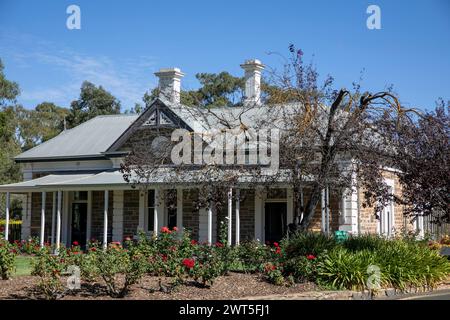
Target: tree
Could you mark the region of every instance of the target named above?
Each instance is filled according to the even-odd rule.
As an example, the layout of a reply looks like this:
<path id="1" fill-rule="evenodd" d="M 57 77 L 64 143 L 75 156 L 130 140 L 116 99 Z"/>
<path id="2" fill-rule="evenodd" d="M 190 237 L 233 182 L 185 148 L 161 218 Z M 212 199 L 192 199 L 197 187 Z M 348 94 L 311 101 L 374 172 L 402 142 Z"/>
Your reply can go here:
<path id="1" fill-rule="evenodd" d="M 79 99 L 72 102 L 70 108 L 70 112 L 67 118 L 67 123 L 70 128 L 72 128 L 86 121 L 99 115 L 119 114 L 121 106 L 119 101 L 110 93 L 101 86 L 98 87 L 88 81 L 84 81 L 81 88 Z"/>
<path id="2" fill-rule="evenodd" d="M 200 88 L 196 90 L 181 91 L 180 96 L 181 103 L 188 106 L 203 106 L 208 108 L 230 106 L 235 106 L 240 104 L 243 96 L 244 79 L 240 77 L 235 77 L 227 72 L 222 72 L 217 74 L 213 73 L 199 73 L 195 75 L 200 84 Z M 154 88 L 151 92 L 144 95 L 143 100 L 146 106 L 147 106 L 159 95 L 158 88 Z"/>
<path id="3" fill-rule="evenodd" d="M 304 230 L 308 228 L 324 191 L 327 190 L 339 197 L 354 190 L 358 187 L 377 189 L 367 200 L 367 204 L 378 204 L 373 208 L 376 215 L 392 197 L 383 179 L 384 168 L 388 164 L 390 145 L 386 144 L 376 127 L 376 121 L 385 115 L 397 120 L 407 116 L 414 110 L 406 110 L 400 104 L 395 94 L 388 90 L 375 93 L 361 92 L 359 84 L 355 83 L 352 89 L 334 90 L 333 85 L 333 78 L 329 76 L 320 84 L 319 76 L 314 66 L 303 62 L 303 52 L 290 45 L 290 57 L 284 67 L 283 72 L 269 75 L 272 86 L 270 100 L 282 107 L 274 109 L 268 117 L 259 124 L 260 128 L 275 123 L 280 123 L 280 130 L 284 131 L 280 144 L 280 166 L 292 173 L 291 185 L 294 191 L 295 215 L 292 226 Z M 303 193 L 306 189 L 309 196 L 307 200 L 303 200 Z M 273 179 L 278 179 L 276 174 Z"/>
<path id="4" fill-rule="evenodd" d="M 18 119 L 18 132 L 22 147 L 23 150 L 27 150 L 58 135 L 64 128 L 64 119 L 69 115 L 69 110 L 55 105 L 54 103 L 48 102 L 39 103 L 34 110 L 29 110 L 19 106 L 15 107 L 15 112 Z"/>
<path id="5" fill-rule="evenodd" d="M 6 79 L 6 77 L 4 73 L 4 66 L 1 59 L 0 60 L 0 107 L 4 107 L 6 105 L 10 103 L 14 103 L 16 98 L 20 93 L 19 85 L 15 82 L 10 81 Z"/>
<path id="6" fill-rule="evenodd" d="M 13 157 L 18 154 L 21 150 L 15 134 L 16 123 L 16 119 L 12 105 L 16 103 L 16 98 L 20 92 L 18 84 L 9 80 L 7 80 L 3 72 L 4 67 L 0 58 L 0 184 L 16 182 L 20 180 L 20 167 L 14 162 Z M 0 208 L 4 208 L 5 202 L 4 195 L 0 195 Z"/>
<path id="7" fill-rule="evenodd" d="M 402 189 L 402 196 L 393 198 L 396 202 L 404 206 L 405 213 L 413 220 L 418 216 L 431 216 L 430 220 L 439 224 L 444 223 L 450 223 L 450 150 L 450 100 L 446 105 L 442 99 L 434 111 L 424 113 L 417 117 L 403 117 L 399 122 L 387 117 L 382 117 L 377 122 L 378 130 L 389 144 L 393 146 L 390 150 L 388 160 L 395 165 Z M 367 193 L 368 198 L 373 196 L 373 190 L 369 189 Z"/>

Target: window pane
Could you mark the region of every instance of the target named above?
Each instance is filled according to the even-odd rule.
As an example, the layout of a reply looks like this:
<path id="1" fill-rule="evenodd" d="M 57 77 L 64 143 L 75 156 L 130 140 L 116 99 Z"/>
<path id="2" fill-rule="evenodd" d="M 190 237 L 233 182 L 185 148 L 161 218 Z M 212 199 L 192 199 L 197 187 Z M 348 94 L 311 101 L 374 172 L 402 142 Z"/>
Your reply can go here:
<path id="1" fill-rule="evenodd" d="M 168 209 L 168 225 L 169 229 L 172 229 L 177 226 L 177 210 L 176 208 L 174 209 Z"/>
<path id="2" fill-rule="evenodd" d="M 167 208 L 172 209 L 176 209 L 177 203 L 177 192 L 175 189 L 171 189 L 166 191 L 166 204 Z"/>
<path id="3" fill-rule="evenodd" d="M 147 231 L 153 231 L 154 225 L 154 208 L 148 208 L 148 226 Z"/>
<path id="4" fill-rule="evenodd" d="M 86 191 L 75 191 L 74 194 L 74 201 L 86 201 L 88 197 L 88 192 Z"/>
<path id="5" fill-rule="evenodd" d="M 154 207 L 155 205 L 155 200 L 154 202 L 155 195 L 155 191 L 153 190 L 149 190 L 148 193 L 148 198 L 147 207 Z"/>

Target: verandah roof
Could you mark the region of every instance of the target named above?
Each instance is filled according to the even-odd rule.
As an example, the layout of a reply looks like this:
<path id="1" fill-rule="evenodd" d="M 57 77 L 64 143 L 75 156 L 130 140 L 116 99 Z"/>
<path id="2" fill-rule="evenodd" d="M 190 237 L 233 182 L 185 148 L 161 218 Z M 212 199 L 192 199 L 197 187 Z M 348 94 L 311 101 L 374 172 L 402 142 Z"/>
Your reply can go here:
<path id="1" fill-rule="evenodd" d="M 53 174 L 27 181 L 12 184 L 0 185 L 0 192 L 9 192 L 18 193 L 38 191 L 74 190 L 92 190 L 96 189 L 100 190 L 120 188 L 131 188 L 131 185 L 124 180 L 123 175 L 120 171 L 106 171 L 101 173 L 73 174 Z M 151 173 L 145 182 L 149 185 L 174 184 L 185 184 L 192 185 L 196 183 L 202 182 L 202 178 L 206 176 L 204 172 L 194 170 L 178 171 L 171 168 L 159 168 Z M 278 175 L 275 182 L 270 176 L 260 176 L 256 177 L 249 172 L 247 174 L 241 170 L 240 171 L 230 169 L 219 171 L 211 178 L 207 179 L 213 183 L 222 181 L 228 175 L 239 176 L 237 183 L 244 184 L 249 184 L 269 182 L 284 183 L 288 182 L 290 176 L 287 172 L 283 175 Z"/>

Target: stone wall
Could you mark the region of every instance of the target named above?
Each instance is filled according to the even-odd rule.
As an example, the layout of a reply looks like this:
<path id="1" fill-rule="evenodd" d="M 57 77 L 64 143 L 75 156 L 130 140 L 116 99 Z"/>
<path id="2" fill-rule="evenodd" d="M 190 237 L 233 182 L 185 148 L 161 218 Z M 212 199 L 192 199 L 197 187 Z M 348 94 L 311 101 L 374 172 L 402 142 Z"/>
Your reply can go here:
<path id="1" fill-rule="evenodd" d="M 199 211 L 194 208 L 194 202 L 198 195 L 198 192 L 195 190 L 183 190 L 183 224 L 184 228 L 190 232 L 192 238 L 198 240 L 199 236 Z"/>
<path id="2" fill-rule="evenodd" d="M 92 217 L 91 234 L 91 238 L 101 241 L 103 240 L 104 214 L 104 191 L 92 191 Z M 109 190 L 108 213 L 108 241 L 111 241 L 112 233 L 113 211 L 113 192 Z"/>
<path id="3" fill-rule="evenodd" d="M 375 218 L 373 207 L 364 206 L 364 189 L 360 188 L 359 192 L 360 204 L 360 223 L 361 233 L 377 233 L 377 227 L 379 220 Z M 413 230 L 413 224 L 404 217 L 403 212 L 403 205 L 394 204 L 394 227 L 396 233 L 400 233 L 406 230 L 410 231 Z M 396 175 L 392 172 L 387 171 L 382 175 L 387 179 L 392 179 L 394 182 L 394 194 L 401 197 L 401 187 L 398 179 Z"/>
<path id="4" fill-rule="evenodd" d="M 330 212 L 329 217 L 330 231 L 333 232 L 339 229 L 340 213 L 339 203 L 340 201 L 340 195 L 336 192 L 330 189 Z M 321 231 L 322 223 L 321 200 L 319 199 L 318 205 L 317 205 L 312 219 L 309 228 L 309 230 L 316 232 Z M 304 192 L 304 204 L 306 205 L 309 200 L 310 196 L 310 190 L 306 189 L 305 188 Z"/>
<path id="5" fill-rule="evenodd" d="M 39 193 L 32 193 L 31 212 L 31 237 L 40 237 L 41 223 L 41 215 L 42 197 L 42 193 L 38 192 Z M 45 214 L 45 235 L 44 240 L 50 242 L 51 236 L 52 215 L 53 203 L 53 193 L 47 191 L 46 195 Z"/>
<path id="6" fill-rule="evenodd" d="M 138 227 L 139 223 L 139 200 L 140 194 L 139 196 L 140 191 L 136 190 L 125 190 L 124 193 L 124 202 L 123 225 L 123 229 L 124 227 L 123 233 L 124 237 L 133 237 L 137 232 Z"/>

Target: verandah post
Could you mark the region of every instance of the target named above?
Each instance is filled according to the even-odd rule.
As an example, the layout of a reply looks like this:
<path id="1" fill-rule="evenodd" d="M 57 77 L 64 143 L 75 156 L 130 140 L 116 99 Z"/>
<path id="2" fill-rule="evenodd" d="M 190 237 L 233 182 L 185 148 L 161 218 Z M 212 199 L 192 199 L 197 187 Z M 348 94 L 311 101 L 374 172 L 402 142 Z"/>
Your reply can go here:
<path id="1" fill-rule="evenodd" d="M 183 234 L 183 191 L 181 188 L 177 188 L 177 226 L 180 234 Z"/>
<path id="2" fill-rule="evenodd" d="M 61 238 L 61 209 L 62 197 L 62 193 L 59 189 L 58 191 L 57 198 L 57 207 L 56 226 L 56 241 L 55 239 L 56 245 L 55 254 L 57 254 L 59 253 Z"/>
<path id="3" fill-rule="evenodd" d="M 42 248 L 44 247 L 45 227 L 45 216 L 46 198 L 46 192 L 44 191 L 42 192 L 41 211 L 41 221 L 40 240 L 40 247 Z"/>
<path id="4" fill-rule="evenodd" d="M 5 235 L 4 233 L 5 240 L 8 240 L 9 238 L 9 222 L 10 214 L 9 216 L 10 206 L 10 192 L 7 192 L 6 195 L 6 207 L 5 216 L 6 214 L 5 221 Z"/>
<path id="5" fill-rule="evenodd" d="M 229 188 L 228 195 L 228 235 L 228 245 L 231 246 L 232 244 L 232 188 Z"/>
<path id="6" fill-rule="evenodd" d="M 235 230 L 236 235 L 235 244 L 238 245 L 239 245 L 240 241 L 240 190 L 238 189 L 236 189 L 236 197 L 235 212 L 236 218 L 235 216 L 236 224 L 236 232 Z"/>
<path id="7" fill-rule="evenodd" d="M 108 222 L 108 215 L 109 197 L 109 192 L 110 191 L 106 190 L 104 192 L 104 221 L 103 240 L 103 248 L 105 249 L 107 248 L 107 244 Z"/>
<path id="8" fill-rule="evenodd" d="M 207 239 L 208 245 L 211 245 L 212 243 L 212 202 L 211 200 L 208 207 L 207 220 L 207 230 L 208 234 L 207 235 Z"/>
<path id="9" fill-rule="evenodd" d="M 54 190 L 52 193 L 52 212 L 51 231 L 51 245 L 54 245 L 55 243 L 55 236 L 56 210 L 56 193 Z"/>
<path id="10" fill-rule="evenodd" d="M 158 233 L 158 210 L 160 194 L 159 195 L 160 191 L 158 188 L 155 188 L 154 191 L 154 212 L 153 219 L 154 217 L 153 235 L 155 237 L 157 237 Z"/>

